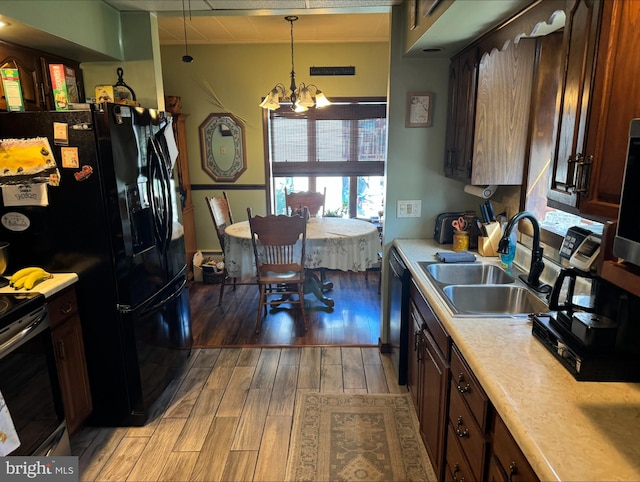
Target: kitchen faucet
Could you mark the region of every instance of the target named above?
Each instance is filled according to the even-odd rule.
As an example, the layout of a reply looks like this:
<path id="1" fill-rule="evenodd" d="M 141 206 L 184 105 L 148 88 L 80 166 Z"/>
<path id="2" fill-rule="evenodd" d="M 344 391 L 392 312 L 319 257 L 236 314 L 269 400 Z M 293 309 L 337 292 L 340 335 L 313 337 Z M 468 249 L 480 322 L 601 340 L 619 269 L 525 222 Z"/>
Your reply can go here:
<path id="1" fill-rule="evenodd" d="M 530 267 L 528 275 L 521 275 L 520 278 L 529 286 L 536 291 L 543 293 L 548 293 L 552 288 L 548 285 L 540 283 L 540 276 L 544 268 L 543 257 L 543 248 L 540 244 L 540 227 L 538 221 L 532 213 L 526 211 L 522 211 L 513 216 L 509 221 L 504 231 L 498 247 L 498 252 L 504 254 L 508 254 L 510 248 L 510 244 L 509 240 L 511 232 L 520 220 L 525 218 L 529 220 L 533 227 L 533 237 L 531 259 Z"/>

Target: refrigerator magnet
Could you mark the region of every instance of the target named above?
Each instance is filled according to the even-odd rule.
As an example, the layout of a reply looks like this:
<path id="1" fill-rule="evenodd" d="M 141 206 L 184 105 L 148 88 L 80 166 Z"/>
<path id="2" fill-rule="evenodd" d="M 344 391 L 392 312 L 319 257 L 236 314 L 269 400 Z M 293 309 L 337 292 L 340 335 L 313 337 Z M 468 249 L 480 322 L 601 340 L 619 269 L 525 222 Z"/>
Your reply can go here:
<path id="1" fill-rule="evenodd" d="M 54 145 L 60 145 L 65 146 L 69 145 L 68 128 L 68 123 L 53 122 L 54 140 Z"/>
<path id="2" fill-rule="evenodd" d="M 78 147 L 61 147 L 61 162 L 63 168 L 79 168 L 79 162 Z"/>
<path id="3" fill-rule="evenodd" d="M 75 176 L 76 181 L 83 181 L 85 180 L 93 174 L 93 169 L 91 166 L 87 165 L 83 165 L 81 170 L 77 172 L 74 173 L 74 178 Z"/>

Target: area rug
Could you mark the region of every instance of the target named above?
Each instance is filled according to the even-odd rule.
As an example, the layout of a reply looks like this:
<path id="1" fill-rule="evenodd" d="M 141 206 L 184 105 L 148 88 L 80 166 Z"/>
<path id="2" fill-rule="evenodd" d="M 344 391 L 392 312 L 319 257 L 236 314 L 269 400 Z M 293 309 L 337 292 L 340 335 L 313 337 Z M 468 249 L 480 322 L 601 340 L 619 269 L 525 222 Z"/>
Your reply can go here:
<path id="1" fill-rule="evenodd" d="M 301 392 L 296 402 L 289 457 L 286 474 L 286 481 L 435 481 L 436 479 L 418 430 L 419 425 L 409 395 L 383 394 L 352 394 L 346 393 L 326 394 L 311 392 Z"/>

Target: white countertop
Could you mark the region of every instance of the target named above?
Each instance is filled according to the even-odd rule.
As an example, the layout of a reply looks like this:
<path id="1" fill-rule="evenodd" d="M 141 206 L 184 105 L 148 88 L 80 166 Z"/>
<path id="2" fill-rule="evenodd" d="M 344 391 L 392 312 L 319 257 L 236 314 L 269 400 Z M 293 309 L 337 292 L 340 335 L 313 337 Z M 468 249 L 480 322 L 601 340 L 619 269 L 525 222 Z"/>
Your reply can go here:
<path id="1" fill-rule="evenodd" d="M 417 263 L 421 261 L 435 261 L 436 251 L 450 250 L 451 246 L 437 244 L 431 239 L 398 239 L 393 242 L 402 255 L 414 279 L 444 326 L 458 347 L 525 455 L 541 480 L 583 481 L 640 480 L 640 383 L 579 382 L 531 335 L 531 322 L 526 318 L 470 318 L 454 317 Z M 477 258 L 482 261 L 497 263 L 497 258 Z"/>
<path id="2" fill-rule="evenodd" d="M 30 290 L 21 289 L 17 290 L 9 286 L 7 286 L 0 288 L 0 293 L 41 293 L 47 298 L 48 298 L 67 287 L 72 285 L 78 281 L 78 276 L 74 273 L 52 273 L 53 277 L 39 283 Z"/>

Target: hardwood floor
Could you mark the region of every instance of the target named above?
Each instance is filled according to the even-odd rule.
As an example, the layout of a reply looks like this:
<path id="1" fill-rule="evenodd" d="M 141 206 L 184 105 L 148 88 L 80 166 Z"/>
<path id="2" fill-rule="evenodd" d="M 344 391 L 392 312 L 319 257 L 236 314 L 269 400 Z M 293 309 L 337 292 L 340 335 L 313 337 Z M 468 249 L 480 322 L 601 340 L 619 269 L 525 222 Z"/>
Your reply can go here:
<path id="1" fill-rule="evenodd" d="M 85 481 L 280 481 L 284 479 L 296 396 L 300 391 L 378 393 L 406 393 L 406 386 L 399 386 L 388 355 L 381 355 L 376 347 L 311 347 L 267 348 L 247 347 L 238 348 L 194 349 L 184 376 L 172 382 L 156 405 L 153 418 L 145 427 L 111 428 L 84 427 L 72 437 L 72 452 L 79 457 L 80 480 Z"/>
<path id="2" fill-rule="evenodd" d="M 288 305 L 271 311 L 263 320 L 261 332 L 255 335 L 255 328 L 259 293 L 257 285 L 238 285 L 234 291 L 231 285 L 226 285 L 221 306 L 217 306 L 221 284 L 210 285 L 195 282 L 190 289 L 191 309 L 195 347 L 292 346 L 377 346 L 380 334 L 381 312 L 381 299 L 378 290 L 378 273 L 351 272 L 331 271 L 326 276 L 335 286 L 326 295 L 334 299 L 335 305 L 333 309 L 328 308 L 311 294 L 304 296 L 309 329 L 305 334 L 297 306 Z"/>

